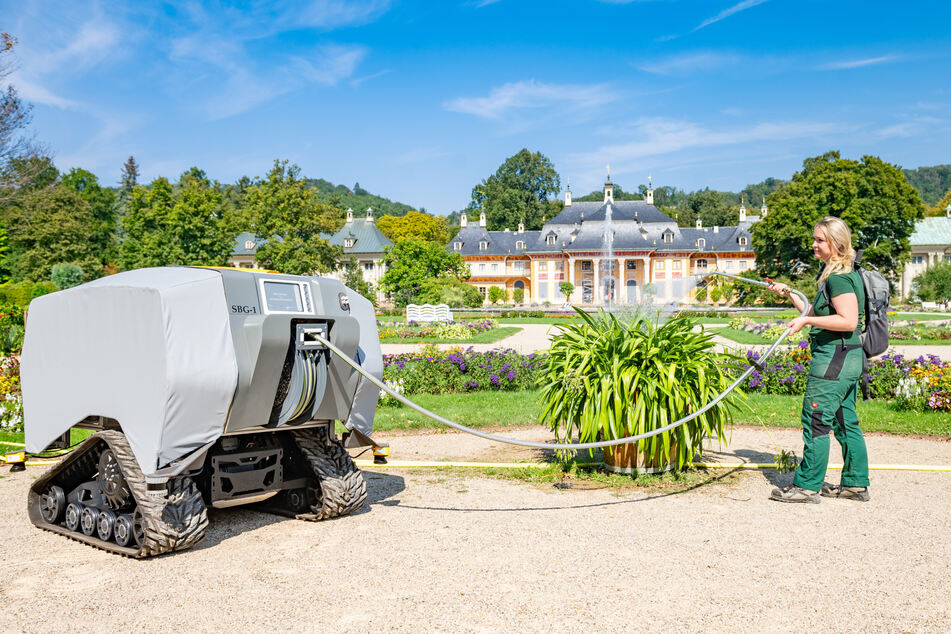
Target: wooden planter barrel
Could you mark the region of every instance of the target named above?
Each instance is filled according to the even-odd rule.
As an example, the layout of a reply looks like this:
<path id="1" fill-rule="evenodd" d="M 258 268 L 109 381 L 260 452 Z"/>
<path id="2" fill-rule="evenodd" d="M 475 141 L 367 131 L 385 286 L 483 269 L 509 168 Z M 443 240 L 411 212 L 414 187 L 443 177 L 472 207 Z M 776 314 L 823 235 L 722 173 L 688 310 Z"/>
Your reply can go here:
<path id="1" fill-rule="evenodd" d="M 670 451 L 671 461 L 663 461 L 661 456 L 662 450 L 659 444 L 653 456 L 649 455 L 641 442 L 629 443 L 603 448 L 603 459 L 605 469 L 619 474 L 652 473 L 660 473 L 672 470 L 675 465 L 675 456 L 678 449 L 675 440 Z"/>

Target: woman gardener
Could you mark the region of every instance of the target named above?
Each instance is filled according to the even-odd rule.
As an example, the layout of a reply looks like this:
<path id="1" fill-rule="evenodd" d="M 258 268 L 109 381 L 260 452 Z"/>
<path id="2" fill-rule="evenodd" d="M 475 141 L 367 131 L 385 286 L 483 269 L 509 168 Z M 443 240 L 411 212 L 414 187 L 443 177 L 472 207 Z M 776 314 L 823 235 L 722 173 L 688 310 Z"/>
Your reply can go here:
<path id="1" fill-rule="evenodd" d="M 772 491 L 771 498 L 782 502 L 820 503 L 819 495 L 862 501 L 869 501 L 868 459 L 866 446 L 856 412 L 856 397 L 858 382 L 863 370 L 863 352 L 860 337 L 865 301 L 864 287 L 860 274 L 853 269 L 854 254 L 849 227 L 838 217 L 826 217 L 815 226 L 812 246 L 814 254 L 825 264 L 819 279 L 819 291 L 807 314 L 791 321 L 789 326 L 793 334 L 808 325 L 812 358 L 802 407 L 803 457 L 796 471 L 792 485 Z M 839 487 L 823 482 L 829 457 L 830 429 L 841 446 L 844 463 Z M 802 300 L 791 293 L 785 284 L 771 283 L 770 290 L 789 298 L 799 311 L 803 310 Z"/>

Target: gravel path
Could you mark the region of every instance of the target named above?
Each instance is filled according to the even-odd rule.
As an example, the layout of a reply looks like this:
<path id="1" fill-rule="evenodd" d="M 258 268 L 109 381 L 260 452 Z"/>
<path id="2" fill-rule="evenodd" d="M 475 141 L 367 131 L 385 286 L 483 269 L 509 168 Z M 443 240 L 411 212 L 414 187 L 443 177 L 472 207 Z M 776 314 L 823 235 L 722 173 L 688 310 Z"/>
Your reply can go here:
<path id="1" fill-rule="evenodd" d="M 143 561 L 126 560 L 32 527 L 25 513 L 26 490 L 41 468 L 0 476 L 0 600 L 3 631 L 59 631 L 97 626 L 112 629 L 157 630 L 448 631 L 701 631 L 947 631 L 951 626 L 951 570 L 947 562 L 951 539 L 949 473 L 874 472 L 871 503 L 825 500 L 820 505 L 785 505 L 766 500 L 773 482 L 787 481 L 773 472 L 744 472 L 727 484 L 713 482 L 683 493 L 571 490 L 434 471 L 368 470 L 369 502 L 357 515 L 321 523 L 299 522 L 239 508 L 211 512 L 211 527 L 205 540 L 192 550 Z M 389 436 L 394 459 L 524 459 L 526 454 L 455 433 Z M 951 464 L 951 442 L 872 435 L 868 441 L 873 462 Z M 731 433 L 731 452 L 709 453 L 708 458 L 765 461 L 775 449 L 763 430 L 740 428 Z M 798 451 L 802 443 L 794 430 L 771 430 L 776 443 Z M 523 438 L 547 438 L 543 429 L 531 428 L 510 432 Z"/>

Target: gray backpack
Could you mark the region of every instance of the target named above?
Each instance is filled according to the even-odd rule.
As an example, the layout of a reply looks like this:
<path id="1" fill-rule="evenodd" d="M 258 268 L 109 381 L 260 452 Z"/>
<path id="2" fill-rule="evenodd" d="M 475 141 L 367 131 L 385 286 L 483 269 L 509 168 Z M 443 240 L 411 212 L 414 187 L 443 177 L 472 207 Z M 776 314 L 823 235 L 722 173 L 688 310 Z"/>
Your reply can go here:
<path id="1" fill-rule="evenodd" d="M 866 268 L 859 266 L 856 257 L 855 269 L 862 277 L 865 293 L 865 326 L 861 335 L 861 339 L 866 358 L 870 358 L 886 351 L 889 344 L 889 328 L 887 314 L 890 298 L 890 285 L 883 275 L 876 270 Z"/>

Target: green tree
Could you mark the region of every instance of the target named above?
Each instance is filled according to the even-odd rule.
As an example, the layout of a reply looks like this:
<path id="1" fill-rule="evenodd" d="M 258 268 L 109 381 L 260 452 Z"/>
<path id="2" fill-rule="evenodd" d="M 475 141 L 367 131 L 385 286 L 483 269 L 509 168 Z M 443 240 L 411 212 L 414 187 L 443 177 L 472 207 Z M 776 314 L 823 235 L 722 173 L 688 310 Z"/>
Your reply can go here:
<path id="1" fill-rule="evenodd" d="M 678 224 L 685 226 L 693 226 L 699 216 L 704 226 L 710 227 L 717 226 L 729 226 L 738 224 L 738 211 L 734 211 L 727 203 L 723 193 L 706 188 L 689 194 L 684 205 L 678 212 Z"/>
<path id="2" fill-rule="evenodd" d="M 420 288 L 413 301 L 420 304 L 445 304 L 453 308 L 476 308 L 482 306 L 484 298 L 476 288 L 455 278 L 440 278 L 438 279 L 427 279 L 421 283 Z"/>
<path id="3" fill-rule="evenodd" d="M 948 208 L 951 203 L 951 189 L 949 189 L 941 199 L 932 207 L 928 207 L 925 212 L 925 216 L 932 217 L 948 215 Z"/>
<path id="4" fill-rule="evenodd" d="M 221 218 L 221 193 L 205 179 L 186 171 L 176 191 L 166 178 L 160 177 L 154 180 L 149 187 L 137 186 L 132 191 L 128 212 L 123 219 L 123 226 L 126 236 L 120 247 L 120 258 L 123 268 L 130 269 L 154 266 L 183 265 L 224 265 L 233 247 L 234 235 L 227 231 Z"/>
<path id="5" fill-rule="evenodd" d="M 82 283 L 83 279 L 83 271 L 81 267 L 75 264 L 69 263 L 59 263 L 52 266 L 51 281 L 61 290 L 74 287 Z"/>
<path id="6" fill-rule="evenodd" d="M 473 188 L 472 199 L 468 208 L 470 214 L 486 213 L 488 230 L 500 230 L 506 227 L 514 227 L 521 221 L 529 231 L 540 229 L 544 219 L 560 209 L 549 199 L 560 191 L 560 178 L 550 160 L 541 153 L 523 149 L 503 163 L 495 173 Z"/>
<path id="7" fill-rule="evenodd" d="M 443 245 L 410 237 L 387 248 L 384 258 L 385 272 L 379 286 L 397 306 L 404 306 L 414 301 L 424 282 L 429 279 L 452 278 L 463 281 L 470 277 L 462 255 L 448 251 Z"/>
<path id="8" fill-rule="evenodd" d="M 503 288 L 496 286 L 491 286 L 488 291 L 488 299 L 491 304 L 496 304 L 501 301 L 505 301 L 506 297 L 506 292 Z"/>
<path id="9" fill-rule="evenodd" d="M 575 286 L 570 282 L 561 282 L 559 285 L 559 289 L 567 301 L 575 289 Z"/>
<path id="10" fill-rule="evenodd" d="M 257 260 L 265 266 L 284 273 L 304 275 L 335 270 L 343 253 L 341 248 L 332 245 L 319 234 L 336 232 L 340 225 L 341 210 L 320 201 L 317 193 L 300 176 L 300 168 L 295 165 L 288 165 L 288 161 L 275 160 L 273 168 L 263 180 L 246 188 L 245 199 L 251 232 L 266 239 L 256 252 Z"/>
<path id="11" fill-rule="evenodd" d="M 62 262 L 70 262 L 81 266 L 87 280 L 96 278 L 102 275 L 103 268 L 97 252 L 90 239 L 96 226 L 90 204 L 72 189 L 58 185 L 31 191 L 2 209 L 2 220 L 8 234 L 9 249 L 4 258 L 4 268 L 8 269 L 15 281 L 27 280 L 42 281 L 50 279 L 53 265 Z"/>
<path id="12" fill-rule="evenodd" d="M 923 301 L 939 302 L 946 303 L 951 302 L 951 263 L 945 262 L 940 262 L 928 268 L 922 273 L 915 277 L 912 283 L 912 288 L 915 295 Z"/>
<path id="13" fill-rule="evenodd" d="M 365 280 L 359 264 L 352 256 L 344 267 L 342 281 L 348 288 L 352 289 L 370 301 L 376 307 L 376 294 L 373 285 Z"/>
<path id="14" fill-rule="evenodd" d="M 416 211 L 411 211 L 403 216 L 383 216 L 377 219 L 376 223 L 380 231 L 389 239 L 395 243 L 408 238 L 418 238 L 444 245 L 448 243 L 451 236 L 449 231 L 449 227 L 445 219 Z"/>
<path id="15" fill-rule="evenodd" d="M 522 304 L 524 301 L 524 295 L 525 293 L 524 288 L 515 288 L 513 291 L 513 301 L 517 304 Z"/>
<path id="16" fill-rule="evenodd" d="M 909 238 L 914 229 L 915 221 L 923 217 L 924 209 L 916 190 L 910 186 L 900 170 L 876 157 L 865 156 L 859 161 L 843 159 L 835 151 L 804 160 L 802 170 L 793 175 L 793 180 L 766 199 L 770 210 L 766 219 L 753 226 L 753 245 L 759 272 L 770 277 L 789 273 L 799 263 L 807 264 L 813 275 L 818 269 L 818 263 L 812 253 L 811 247 L 814 225 L 825 216 L 841 217 L 851 227 L 855 249 L 864 249 L 863 262 L 875 267 L 888 277 L 894 280 L 910 253 Z"/>
<path id="17" fill-rule="evenodd" d="M 99 252 L 101 261 L 104 265 L 115 260 L 117 255 L 116 229 L 117 231 L 116 196 L 113 189 L 100 187 L 96 176 L 85 170 L 78 168 L 73 168 L 67 174 L 63 175 L 61 181 L 63 185 L 75 191 L 90 204 L 94 222 L 93 232 L 90 238 L 92 246 Z"/>
<path id="18" fill-rule="evenodd" d="M 951 190 L 951 165 L 945 164 L 941 165 L 920 167 L 914 170 L 902 170 L 909 183 L 917 190 L 923 202 L 928 205 L 934 205 L 946 191 Z"/>

